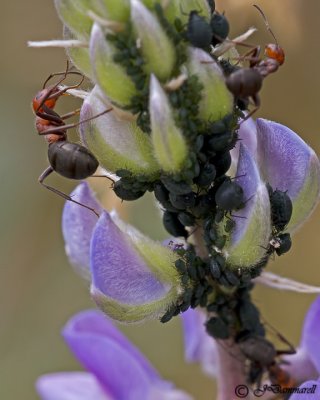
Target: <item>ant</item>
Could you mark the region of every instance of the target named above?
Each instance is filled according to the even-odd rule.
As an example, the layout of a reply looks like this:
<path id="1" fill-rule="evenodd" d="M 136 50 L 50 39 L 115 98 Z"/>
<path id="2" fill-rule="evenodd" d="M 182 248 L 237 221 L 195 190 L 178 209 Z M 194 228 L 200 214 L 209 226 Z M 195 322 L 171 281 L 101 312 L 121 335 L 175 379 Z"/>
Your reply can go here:
<path id="1" fill-rule="evenodd" d="M 274 39 L 275 43 L 266 45 L 264 54 L 265 58 L 259 58 L 261 50 L 260 46 L 255 46 L 248 52 L 239 59 L 242 60 L 249 60 L 249 68 L 238 68 L 233 72 L 226 78 L 226 85 L 233 95 L 238 99 L 246 99 L 251 98 L 254 104 L 254 109 L 247 114 L 244 119 L 245 120 L 252 116 L 259 108 L 261 103 L 260 102 L 259 92 L 262 86 L 264 78 L 270 74 L 276 72 L 280 66 L 285 62 L 285 55 L 284 50 L 280 47 L 276 38 L 269 24 L 265 15 L 259 6 L 255 5 L 253 6 L 259 11 L 263 18 L 267 29 Z M 241 43 L 237 44 L 249 47 L 253 47 L 250 45 Z"/>
<path id="2" fill-rule="evenodd" d="M 32 102 L 33 108 L 36 115 L 35 123 L 38 134 L 43 135 L 48 143 L 48 158 L 50 166 L 44 170 L 38 179 L 39 183 L 49 190 L 69 201 L 73 202 L 92 211 L 99 217 L 98 213 L 94 209 L 75 200 L 66 194 L 44 183 L 45 179 L 54 171 L 63 176 L 70 179 L 82 180 L 93 175 L 98 167 L 99 163 L 95 156 L 85 147 L 77 143 L 67 141 L 67 130 L 88 121 L 96 118 L 112 110 L 112 108 L 106 110 L 94 116 L 81 121 L 77 123 L 65 124 L 65 120 L 79 113 L 80 109 L 73 111 L 61 116 L 54 110 L 57 100 L 69 90 L 80 86 L 84 80 L 84 76 L 80 72 L 69 71 L 69 63 L 67 63 L 66 71 L 52 74 L 45 81 L 42 90 L 37 93 Z M 77 85 L 69 86 L 61 89 L 59 85 L 71 74 L 81 75 L 81 81 Z M 46 87 L 48 81 L 54 77 L 62 75 L 56 84 Z"/>
<path id="3" fill-rule="evenodd" d="M 263 336 L 253 335 L 247 335 L 237 340 L 241 351 L 245 358 L 249 361 L 250 365 L 248 376 L 248 382 L 252 384 L 256 383 L 258 388 L 257 389 L 261 388 L 261 381 L 264 373 L 267 372 L 271 383 L 278 385 L 282 388 L 287 388 L 294 387 L 296 383 L 290 376 L 281 366 L 281 362 L 276 359 L 282 355 L 286 355 L 295 354 L 296 352 L 294 348 L 281 334 L 277 332 L 279 339 L 290 347 L 286 350 L 277 350 L 273 344 Z"/>

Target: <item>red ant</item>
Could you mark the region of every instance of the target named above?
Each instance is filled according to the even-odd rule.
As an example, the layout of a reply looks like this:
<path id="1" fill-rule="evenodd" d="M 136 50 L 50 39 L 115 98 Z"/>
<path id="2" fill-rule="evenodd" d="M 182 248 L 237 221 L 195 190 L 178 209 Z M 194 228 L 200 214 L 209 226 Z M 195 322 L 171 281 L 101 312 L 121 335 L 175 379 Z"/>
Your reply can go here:
<path id="1" fill-rule="evenodd" d="M 266 45 L 265 50 L 265 58 L 259 58 L 261 50 L 260 46 L 255 46 L 247 53 L 240 58 L 240 60 L 249 60 L 249 68 L 244 68 L 238 69 L 229 75 L 226 80 L 226 85 L 233 95 L 238 99 L 252 99 L 255 107 L 252 111 L 248 113 L 244 119 L 245 120 L 252 116 L 260 107 L 260 98 L 258 94 L 262 86 L 263 79 L 271 73 L 276 72 L 280 66 L 284 63 L 285 57 L 284 50 L 279 46 L 276 38 L 270 27 L 265 15 L 259 6 L 255 5 L 253 6 L 259 11 L 263 18 L 266 25 L 267 29 L 273 37 L 276 43 Z M 249 47 L 253 46 L 242 43 L 237 44 Z"/>
<path id="2" fill-rule="evenodd" d="M 39 183 L 49 190 L 69 201 L 76 203 L 92 211 L 99 217 L 98 213 L 92 208 L 74 200 L 68 195 L 52 187 L 45 184 L 44 180 L 54 171 L 67 178 L 72 179 L 81 180 L 93 175 L 98 167 L 99 163 L 95 156 L 85 147 L 79 144 L 67 141 L 67 130 L 88 121 L 96 118 L 112 110 L 112 108 L 106 110 L 92 117 L 73 124 L 65 124 L 65 120 L 79 113 L 79 109 L 61 116 L 54 110 L 57 100 L 70 89 L 79 87 L 84 80 L 84 76 L 78 72 L 69 71 L 69 65 L 67 64 L 66 72 L 52 74 L 46 79 L 42 90 L 37 93 L 33 100 L 33 109 L 36 115 L 36 119 L 35 123 L 38 134 L 43 135 L 49 144 L 48 149 L 48 157 L 50 165 L 39 177 Z M 76 74 L 81 76 L 81 81 L 77 85 L 64 87 L 62 89 L 58 86 L 71 74 Z M 51 78 L 61 75 L 63 76 L 56 84 L 46 87 L 46 85 Z"/>

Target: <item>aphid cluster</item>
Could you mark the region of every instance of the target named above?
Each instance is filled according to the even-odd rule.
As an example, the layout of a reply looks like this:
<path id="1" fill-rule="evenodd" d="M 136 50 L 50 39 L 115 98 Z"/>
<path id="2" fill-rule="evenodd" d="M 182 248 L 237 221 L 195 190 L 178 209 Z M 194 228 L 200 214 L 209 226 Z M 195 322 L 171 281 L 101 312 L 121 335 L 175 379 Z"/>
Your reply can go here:
<path id="1" fill-rule="evenodd" d="M 202 16 L 201 16 L 197 10 L 192 10 L 189 15 L 188 21 L 185 33 L 185 38 L 195 47 L 206 49 L 210 49 L 210 45 L 215 45 L 221 42 L 227 38 L 229 31 L 229 24 L 227 20 L 223 14 L 218 13 L 215 9 L 215 1 L 210 1 L 211 18 L 209 22 Z"/>
<path id="2" fill-rule="evenodd" d="M 257 7 L 276 43 L 265 46 L 265 57 L 260 57 L 260 46 L 255 46 L 237 60 L 250 63 L 246 69 L 227 60 L 217 60 L 212 55 L 212 60 L 220 64 L 226 77 L 226 85 L 235 98 L 233 113 L 217 121 L 204 122 L 199 117 L 199 105 L 204 87 L 196 75 L 190 75 L 173 89 L 165 88 L 174 113 L 175 122 L 183 134 L 189 149 L 188 158 L 180 172 L 175 174 L 159 173 L 151 177 L 133 176 L 131 172 L 124 169 L 115 172 L 121 179 L 113 184 L 114 193 L 123 200 L 132 201 L 142 197 L 146 191 L 153 192 L 163 211 L 163 225 L 172 236 L 188 238 L 196 229 L 201 231 L 209 256 L 205 261 L 197 255 L 193 246 L 175 249 L 180 258 L 174 263 L 180 277 L 182 292 L 178 302 L 172 305 L 162 317 L 160 322 L 166 322 L 179 313 L 198 306 L 205 308 L 208 314 L 206 325 L 207 333 L 217 339 L 236 338 L 245 358 L 249 361 L 248 382 L 258 383 L 265 371 L 279 380 L 281 369 L 275 359 L 279 354 L 270 342 L 264 338 L 265 334 L 258 310 L 251 301 L 252 279 L 259 275 L 273 252 L 281 256 L 291 248 L 290 234 L 284 232 L 292 213 L 292 203 L 287 193 L 268 187 L 271 206 L 272 236 L 264 257 L 257 264 L 245 269 L 229 267 L 223 250 L 237 222 L 236 211 L 244 207 L 250 199 L 246 199 L 241 185 L 227 174 L 231 164 L 231 151 L 238 139 L 239 118 L 249 118 L 260 105 L 259 92 L 265 77 L 276 71 L 284 61 L 284 54 L 277 42 L 261 9 Z M 49 144 L 48 155 L 50 166 L 39 178 L 41 184 L 69 201 L 77 202 L 67 195 L 43 183 L 44 179 L 54 171 L 65 177 L 73 179 L 83 179 L 93 175 L 98 167 L 98 162 L 93 154 L 85 147 L 67 140 L 67 130 L 85 121 L 67 125 L 64 120 L 77 114 L 79 110 L 60 116 L 54 109 L 57 100 L 70 89 L 79 86 L 82 81 L 82 75 L 71 71 L 67 68 L 65 72 L 51 75 L 33 101 L 33 107 L 36 117 L 36 127 L 39 135 L 44 135 Z M 203 49 L 209 54 L 213 47 L 228 39 L 229 23 L 225 16 L 215 11 L 215 0 L 209 0 L 211 12 L 210 20 L 205 19 L 198 10 L 191 10 L 186 25 L 177 19 L 172 26 L 166 19 L 159 3 L 153 8 L 161 25 L 174 44 L 176 52 L 176 62 L 171 77 L 178 77 L 187 58 L 187 50 L 190 45 Z M 150 134 L 149 101 L 149 77 L 144 68 L 145 61 L 129 24 L 123 32 L 106 35 L 115 48 L 114 61 L 123 67 L 132 80 L 138 92 L 130 101 L 126 108 L 137 116 L 137 124 L 146 134 Z M 71 74 L 81 75 L 80 84 L 61 89 L 60 84 Z M 61 77 L 56 84 L 46 87 L 47 81 L 56 75 Z M 251 100 L 255 108 L 244 117 L 243 111 L 248 109 Z M 92 119 L 112 110 L 110 109 L 88 119 Z M 94 212 L 91 207 L 78 203 Z"/>

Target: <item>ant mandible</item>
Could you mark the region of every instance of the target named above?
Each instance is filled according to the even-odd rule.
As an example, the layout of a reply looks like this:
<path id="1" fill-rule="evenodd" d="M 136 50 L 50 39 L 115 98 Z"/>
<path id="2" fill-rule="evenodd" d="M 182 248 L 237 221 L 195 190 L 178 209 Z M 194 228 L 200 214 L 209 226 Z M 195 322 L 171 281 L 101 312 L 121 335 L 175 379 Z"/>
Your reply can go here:
<path id="1" fill-rule="evenodd" d="M 76 123 L 69 124 L 65 124 L 65 120 L 79 113 L 79 109 L 73 111 L 61 116 L 54 110 L 57 100 L 70 89 L 78 88 L 84 80 L 84 76 L 80 72 L 69 71 L 69 64 L 67 63 L 66 71 L 52 74 L 45 81 L 42 90 L 37 93 L 32 102 L 33 109 L 36 115 L 35 124 L 38 134 L 43 135 L 48 143 L 48 158 L 50 166 L 44 170 L 38 179 L 39 183 L 49 190 L 69 201 L 75 203 L 92 211 L 99 217 L 98 213 L 92 208 L 73 199 L 68 195 L 55 188 L 44 183 L 45 179 L 54 171 L 66 178 L 80 180 L 87 178 L 93 175 L 98 167 L 99 163 L 95 156 L 85 147 L 77 143 L 67 141 L 67 130 L 98 117 L 112 110 L 112 107 L 100 113 Z M 59 85 L 71 74 L 81 75 L 81 81 L 76 85 L 60 88 Z M 54 77 L 62 74 L 62 77 L 56 84 L 46 87 L 49 80 Z"/>
<path id="2" fill-rule="evenodd" d="M 260 54 L 261 50 L 260 46 L 255 46 L 248 52 L 239 59 L 249 61 L 249 67 L 238 69 L 227 77 L 226 84 L 231 93 L 238 99 L 245 99 L 252 98 L 255 108 L 247 114 L 244 119 L 245 120 L 252 116 L 260 107 L 260 101 L 259 92 L 262 86 L 263 79 L 271 73 L 276 72 L 280 66 L 285 62 L 285 54 L 283 48 L 280 47 L 274 34 L 270 27 L 265 15 L 259 6 L 255 5 L 253 6 L 259 11 L 263 18 L 266 25 L 267 29 L 274 39 L 275 43 L 266 45 L 265 50 L 265 58 L 261 59 Z M 253 47 L 250 45 L 241 43 L 237 44 L 249 47 Z"/>

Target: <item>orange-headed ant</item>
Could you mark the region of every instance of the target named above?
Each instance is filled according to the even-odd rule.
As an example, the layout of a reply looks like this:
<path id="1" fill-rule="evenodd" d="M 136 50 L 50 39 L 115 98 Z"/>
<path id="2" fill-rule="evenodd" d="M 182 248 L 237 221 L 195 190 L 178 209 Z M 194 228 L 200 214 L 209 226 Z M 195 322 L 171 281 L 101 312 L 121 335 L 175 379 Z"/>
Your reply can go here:
<path id="1" fill-rule="evenodd" d="M 95 156 L 85 147 L 77 143 L 67 141 L 67 130 L 88 121 L 96 118 L 112 110 L 112 108 L 106 110 L 90 118 L 88 118 L 77 123 L 65 124 L 65 120 L 79 113 L 79 109 L 73 111 L 61 116 L 54 110 L 57 100 L 70 89 L 78 88 L 84 80 L 84 76 L 78 72 L 69 71 L 69 65 L 67 64 L 66 71 L 52 74 L 46 79 L 42 90 L 37 93 L 33 100 L 33 109 L 36 115 L 35 125 L 39 135 L 44 135 L 48 143 L 48 158 L 50 165 L 39 177 L 39 183 L 49 190 L 69 201 L 76 203 L 92 211 L 98 216 L 97 212 L 92 208 L 76 201 L 66 194 L 44 183 L 44 180 L 54 171 L 63 176 L 70 179 L 81 180 L 92 176 L 98 168 L 99 163 Z M 71 74 L 81 75 L 81 80 L 77 85 L 61 88 L 60 84 Z M 52 77 L 62 75 L 58 82 L 48 87 L 45 86 Z"/>
<path id="2" fill-rule="evenodd" d="M 266 45 L 265 50 L 265 57 L 261 59 L 260 54 L 261 50 L 260 46 L 255 46 L 248 52 L 239 59 L 249 61 L 249 68 L 238 68 L 227 77 L 226 84 L 228 88 L 237 100 L 246 100 L 252 98 L 255 108 L 248 113 L 244 119 L 245 120 L 252 116 L 260 107 L 260 103 L 259 92 L 262 86 L 263 79 L 271 73 L 276 72 L 280 66 L 284 63 L 285 57 L 284 50 L 279 46 L 276 38 L 270 27 L 265 15 L 259 6 L 255 5 L 253 6 L 259 11 L 263 18 L 266 25 L 267 29 L 273 37 L 276 43 Z M 242 43 L 237 44 L 249 47 L 253 46 Z"/>

